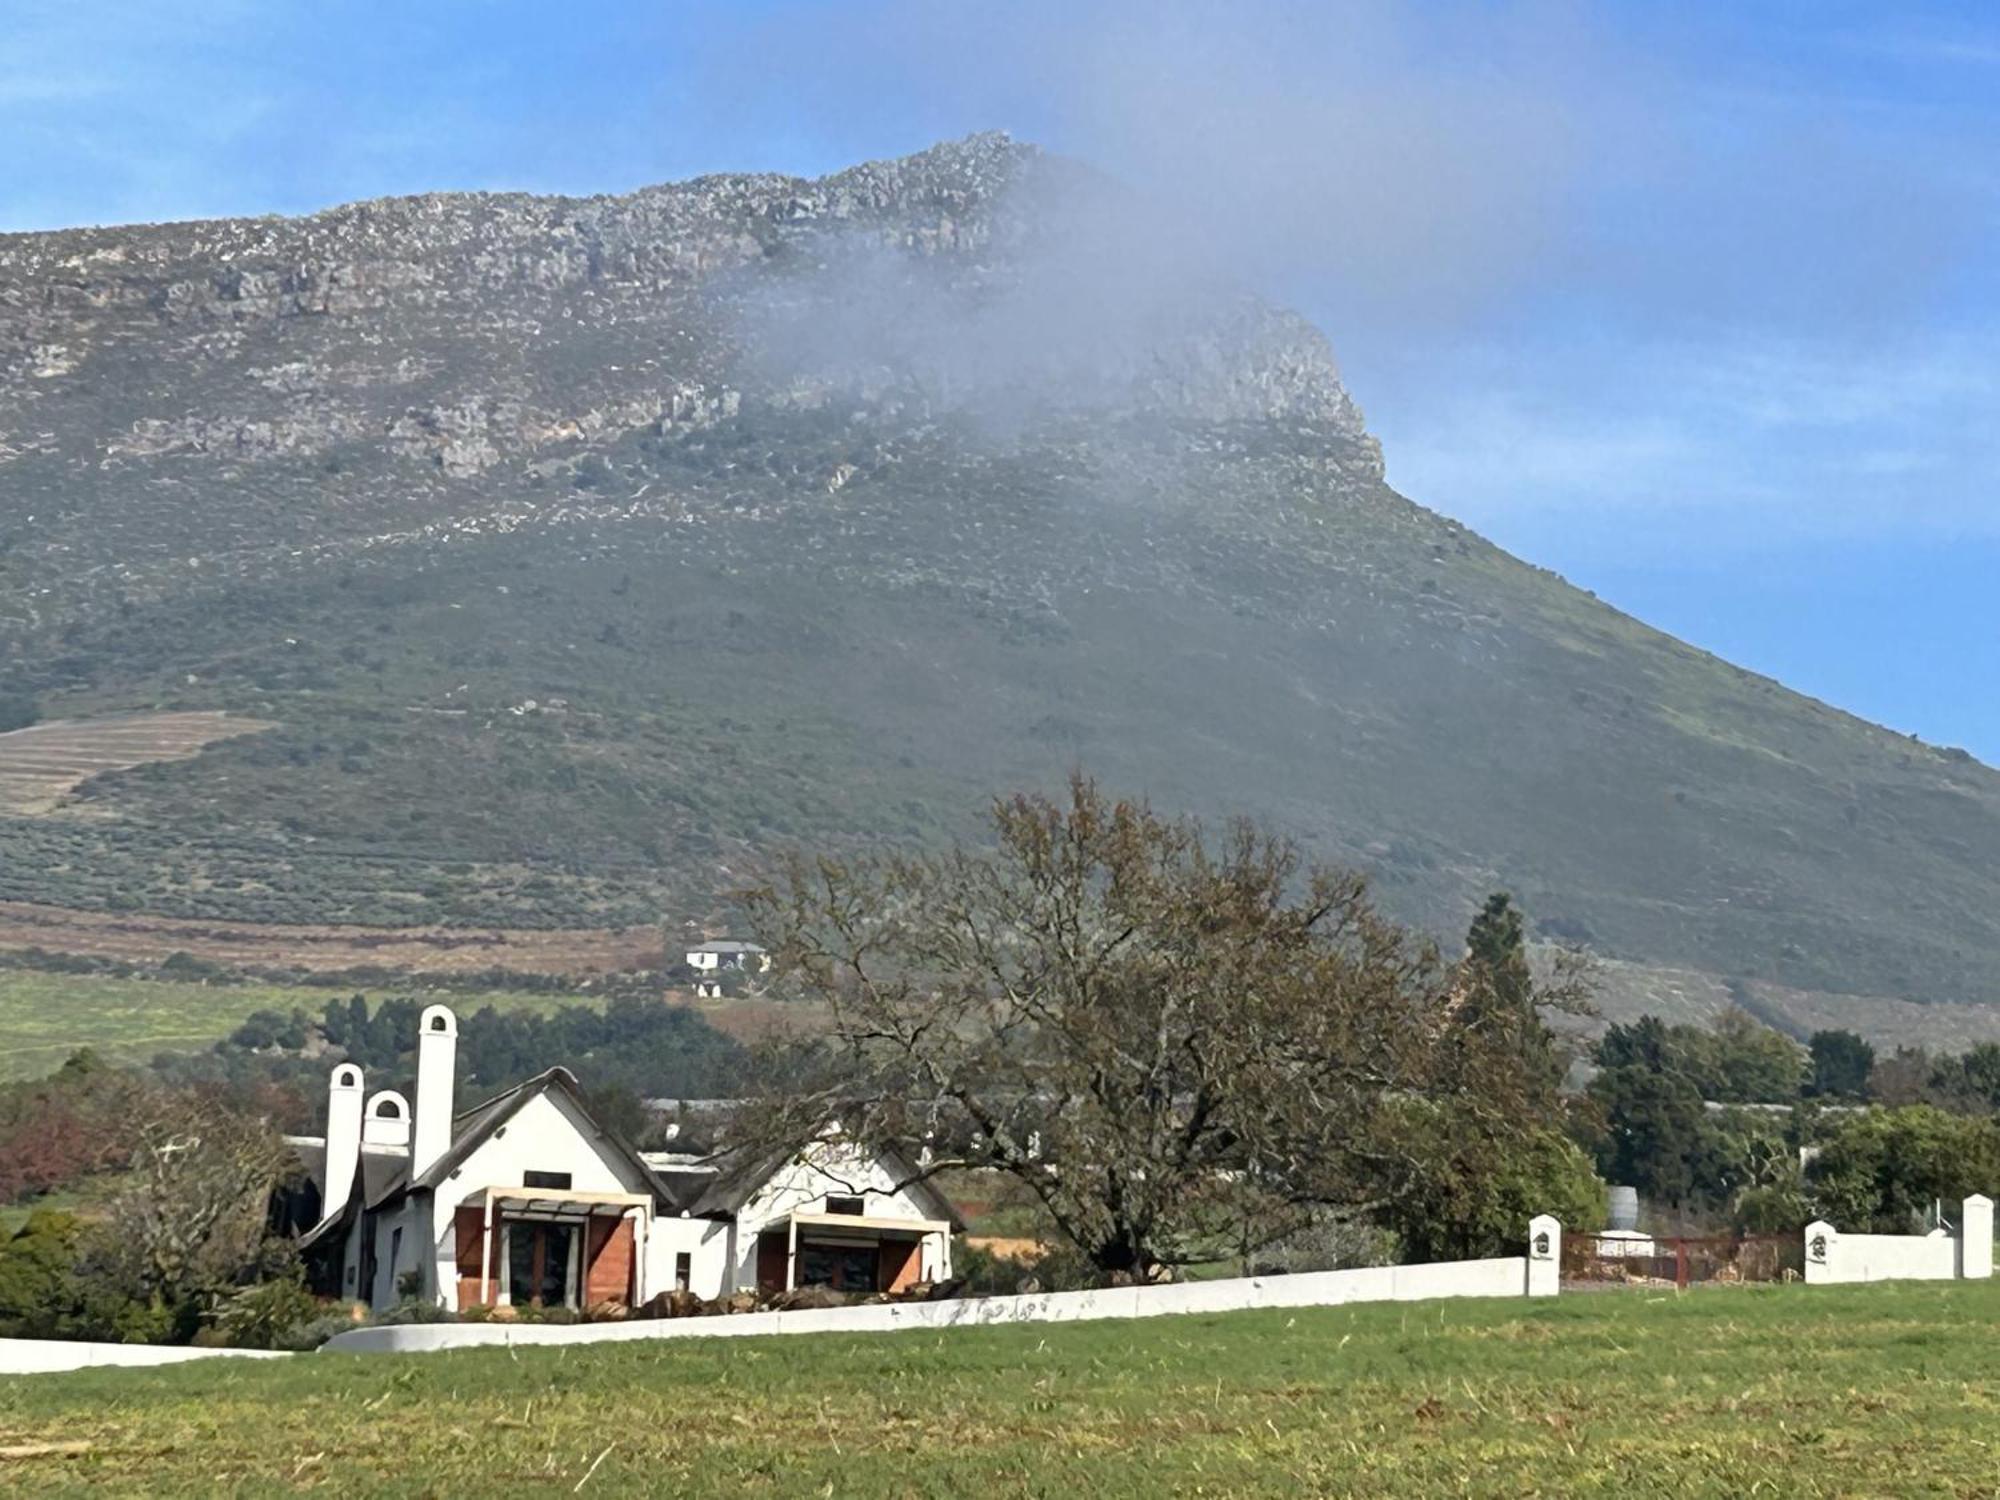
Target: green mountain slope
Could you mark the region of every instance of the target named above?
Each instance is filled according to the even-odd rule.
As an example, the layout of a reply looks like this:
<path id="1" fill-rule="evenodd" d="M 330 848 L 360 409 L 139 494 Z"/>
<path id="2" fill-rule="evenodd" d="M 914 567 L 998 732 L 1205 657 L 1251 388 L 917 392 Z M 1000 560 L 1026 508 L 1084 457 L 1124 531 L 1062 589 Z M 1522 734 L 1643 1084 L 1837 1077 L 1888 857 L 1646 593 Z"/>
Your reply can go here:
<path id="1" fill-rule="evenodd" d="M 1323 856 L 1367 864 L 1399 911 L 1453 929 L 1486 888 L 1516 889 L 1544 929 L 1626 961 L 1814 992 L 1984 1004 L 2000 939 L 2000 775 L 1814 703 L 1648 629 L 1394 493 L 1320 336 L 1292 316 L 1136 261 L 1115 193 L 1076 169 L 990 136 L 821 181 L 721 177 L 604 200 L 457 195 L 361 205 L 314 217 L 0 237 L 0 695 L 32 696 L 46 718 L 154 707 L 232 709 L 278 725 L 185 760 L 99 776 L 52 814 L 0 818 L 0 898 L 255 920 L 590 925 L 705 913 L 775 843 L 932 839 L 973 832 L 986 794 L 1060 779 L 1075 763 L 1167 806 L 1265 815 Z"/>

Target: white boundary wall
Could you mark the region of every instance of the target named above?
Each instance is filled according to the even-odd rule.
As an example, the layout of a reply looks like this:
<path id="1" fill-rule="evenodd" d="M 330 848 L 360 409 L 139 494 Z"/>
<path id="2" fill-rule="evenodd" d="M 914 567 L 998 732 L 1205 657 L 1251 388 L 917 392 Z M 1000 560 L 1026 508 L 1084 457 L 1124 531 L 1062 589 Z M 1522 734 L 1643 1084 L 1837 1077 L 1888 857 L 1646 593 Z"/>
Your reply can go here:
<path id="1" fill-rule="evenodd" d="M 47 1373 L 104 1367 L 150 1367 L 217 1357 L 260 1358 L 290 1358 L 285 1352 L 196 1347 L 32 1339 L 0 1338 L 0 1375 Z"/>
<path id="2" fill-rule="evenodd" d="M 1825 1221 L 1814 1222 L 1805 1229 L 1805 1280 L 1810 1284 L 1837 1284 L 1909 1279 L 1938 1280 L 1989 1278 L 1992 1274 L 1993 1201 L 1977 1194 L 1962 1203 L 1960 1232 L 1955 1238 L 1940 1231 L 1926 1236 L 1843 1234 Z"/>
<path id="3" fill-rule="evenodd" d="M 1409 1301 L 1456 1297 L 1519 1297 L 1551 1294 L 1560 1257 L 1560 1230 L 1554 1228 L 1546 1241 L 1534 1241 L 1555 1222 L 1538 1218 L 1531 1227 L 1531 1256 L 1083 1291 L 581 1325 L 502 1323 L 417 1324 L 360 1329 L 338 1335 L 322 1347 L 331 1353 L 420 1352 L 489 1345 L 559 1345 L 644 1339 L 733 1337 L 824 1332 L 879 1332 L 1142 1317 L 1382 1301 Z"/>

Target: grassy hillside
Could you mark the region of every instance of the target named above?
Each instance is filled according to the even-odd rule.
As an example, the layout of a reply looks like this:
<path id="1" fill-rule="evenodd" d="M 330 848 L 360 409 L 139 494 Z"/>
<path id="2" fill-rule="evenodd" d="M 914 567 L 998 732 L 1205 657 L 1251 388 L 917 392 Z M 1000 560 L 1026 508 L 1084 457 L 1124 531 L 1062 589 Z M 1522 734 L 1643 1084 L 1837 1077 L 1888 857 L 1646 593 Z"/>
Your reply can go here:
<path id="1" fill-rule="evenodd" d="M 801 1337 L 399 1357 L 308 1355 L 293 1360 L 27 1378 L 0 1388 L 0 1480 L 44 1492 L 74 1487 L 135 1494 L 243 1493 L 296 1488 L 355 1494 L 571 1493 L 989 1495 L 1720 1495 L 1989 1494 L 1996 1483 L 1994 1362 L 1977 1333 L 2000 1314 L 2000 1286 L 1716 1289 L 1677 1298 L 1611 1293 L 1540 1303 L 1433 1303 L 914 1335 Z"/>
<path id="2" fill-rule="evenodd" d="M 269 727 L 183 759 L 108 771 L 34 811 L 0 812 L 0 900 L 250 922 L 594 927 L 707 918 L 774 847 L 969 836 L 992 793 L 1057 783 L 1075 764 L 1172 809 L 1262 815 L 1324 857 L 1369 867 L 1397 913 L 1450 934 L 1487 889 L 1511 887 L 1551 938 L 1638 964 L 1787 992 L 1990 1005 L 2000 938 L 2000 776 L 1963 755 L 1894 736 L 1662 636 L 1395 493 L 1318 334 L 1245 298 L 1190 298 L 1148 342 L 1072 347 L 1021 298 L 1047 270 L 1069 193 L 1115 199 L 1028 150 L 985 139 L 821 181 L 719 177 L 609 200 L 429 197 L 273 220 L 0 238 L 0 268 L 29 290 L 0 309 L 0 484 L 25 503 L 0 528 L 0 695 L 61 718 L 224 710 Z M 862 242 L 874 281 L 827 281 Z M 1014 315 L 1034 336 L 992 338 Z"/>

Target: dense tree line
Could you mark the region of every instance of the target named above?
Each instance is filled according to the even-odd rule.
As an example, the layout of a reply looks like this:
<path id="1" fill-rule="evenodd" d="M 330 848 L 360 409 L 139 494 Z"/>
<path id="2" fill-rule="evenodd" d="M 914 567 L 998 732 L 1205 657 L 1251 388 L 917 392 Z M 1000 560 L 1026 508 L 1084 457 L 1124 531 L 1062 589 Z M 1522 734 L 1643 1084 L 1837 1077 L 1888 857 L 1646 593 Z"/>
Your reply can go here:
<path id="1" fill-rule="evenodd" d="M 1592 1053 L 1599 1069 L 1585 1091 L 1594 1109 L 1579 1115 L 1584 1140 L 1606 1180 L 1634 1185 L 1651 1204 L 1688 1222 L 1728 1222 L 1748 1231 L 1789 1231 L 1818 1216 L 1855 1231 L 1908 1232 L 1973 1192 L 2000 1195 L 2000 1045 L 1984 1043 L 1951 1057 L 1905 1047 L 1883 1058 L 1858 1034 L 1842 1030 L 1816 1031 L 1803 1046 L 1734 1010 L 1707 1027 L 1667 1024 L 1652 1016 L 1607 1029 Z"/>
<path id="2" fill-rule="evenodd" d="M 651 998 L 628 996 L 610 999 L 602 1008 L 568 1005 L 546 1013 L 484 1007 L 461 1019 L 458 1047 L 461 1088 L 491 1094 L 558 1064 L 572 1070 L 587 1090 L 644 1097 L 726 1097 L 742 1087 L 745 1049 L 693 1011 Z M 167 1076 L 186 1079 L 261 1080 L 284 1084 L 316 1103 L 334 1060 L 351 1060 L 386 1088 L 414 1076 L 418 1019 L 426 1001 L 401 997 L 374 1003 L 358 995 L 329 1001 L 316 1017 L 302 1010 L 256 1012 L 207 1053 L 157 1059 L 155 1068 Z"/>

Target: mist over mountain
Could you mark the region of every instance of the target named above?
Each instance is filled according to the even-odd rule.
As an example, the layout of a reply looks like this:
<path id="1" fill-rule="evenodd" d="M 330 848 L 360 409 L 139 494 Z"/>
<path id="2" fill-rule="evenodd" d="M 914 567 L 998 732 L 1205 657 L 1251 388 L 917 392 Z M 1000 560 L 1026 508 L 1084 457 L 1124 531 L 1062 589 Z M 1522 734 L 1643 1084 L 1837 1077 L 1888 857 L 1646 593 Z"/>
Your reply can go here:
<path id="1" fill-rule="evenodd" d="M 312 215 L 0 237 L 0 698 L 82 722 L 140 710 L 228 710 L 271 726 L 183 758 L 97 774 L 52 803 L 0 812 L 0 900 L 258 922 L 579 926 L 704 917 L 773 848 L 977 836 L 984 797 L 1059 780 L 1076 764 L 1167 809 L 1261 815 L 1323 857 L 1367 866 L 1398 913 L 1454 933 L 1486 890 L 1515 890 L 1547 939 L 1585 942 L 1613 961 L 1614 1003 L 1709 1008 L 1735 997 L 1775 1020 L 1944 1039 L 2000 1027 L 1989 971 L 2000 948 L 2000 776 L 1970 759 L 1861 722 L 1650 630 L 1396 493 L 1323 335 L 1177 242 L 1172 219 L 1090 170 L 991 135 L 823 178 L 717 176 L 608 199 L 430 194 Z"/>

